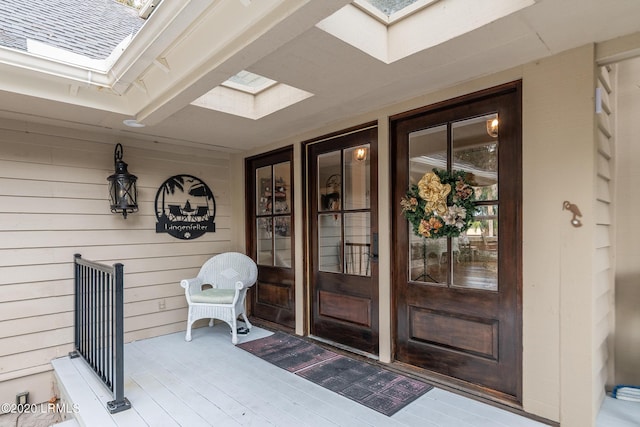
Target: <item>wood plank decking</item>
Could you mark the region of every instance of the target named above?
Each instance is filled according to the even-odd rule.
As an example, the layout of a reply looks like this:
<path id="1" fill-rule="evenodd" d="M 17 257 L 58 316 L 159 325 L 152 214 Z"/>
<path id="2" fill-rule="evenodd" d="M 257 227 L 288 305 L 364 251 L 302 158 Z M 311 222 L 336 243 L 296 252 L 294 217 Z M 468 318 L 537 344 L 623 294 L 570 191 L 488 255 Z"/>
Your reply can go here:
<path id="1" fill-rule="evenodd" d="M 76 404 L 80 411 L 75 416 L 80 425 L 108 427 L 167 426 L 349 426 L 395 426 L 524 427 L 545 425 L 518 415 L 437 388 L 433 389 L 392 416 L 387 417 L 260 359 L 232 345 L 228 328 L 224 323 L 211 328 L 201 328 L 193 330 L 193 341 L 184 342 L 184 332 L 128 343 L 125 347 L 125 396 L 131 401 L 132 409 L 110 416 L 104 404 L 112 398 L 80 359 L 59 358 L 53 361 L 60 388 L 70 403 Z M 255 327 L 250 335 L 240 337 L 240 342 L 270 335 L 269 331 Z"/>

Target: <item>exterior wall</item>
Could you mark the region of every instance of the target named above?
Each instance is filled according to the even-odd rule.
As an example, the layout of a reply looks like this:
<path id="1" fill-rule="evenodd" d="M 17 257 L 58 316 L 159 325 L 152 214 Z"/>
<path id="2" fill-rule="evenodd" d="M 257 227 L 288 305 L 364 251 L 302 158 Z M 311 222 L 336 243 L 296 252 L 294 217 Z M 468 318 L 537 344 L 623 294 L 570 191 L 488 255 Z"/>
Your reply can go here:
<path id="1" fill-rule="evenodd" d="M 524 203 L 523 207 L 524 237 L 523 247 L 524 267 L 523 307 L 524 311 L 524 404 L 526 410 L 560 421 L 563 426 L 592 426 L 600 404 L 593 399 L 594 391 L 600 387 L 594 377 L 593 310 L 593 275 L 595 215 L 595 194 L 594 102 L 595 75 L 593 46 L 585 46 L 525 66 L 523 112 Z M 582 212 L 582 227 L 576 228 L 570 225 L 571 213 L 562 210 L 564 200 L 576 204 Z"/>
<path id="2" fill-rule="evenodd" d="M 596 168 L 595 120 L 593 97 L 596 80 L 593 45 L 589 45 L 504 72 L 476 79 L 439 92 L 420 96 L 385 109 L 345 120 L 246 154 L 250 156 L 289 144 L 297 148 L 302 141 L 374 120 L 379 124 L 379 149 L 380 311 L 380 361 L 392 361 L 393 319 L 390 255 L 391 238 L 382 231 L 392 229 L 389 211 L 391 178 L 388 167 L 394 148 L 389 146 L 388 116 L 518 79 L 523 79 L 523 237 L 523 407 L 525 411 L 570 426 L 593 426 L 603 391 L 602 372 L 606 359 L 594 355 L 602 349 L 602 341 L 594 338 L 595 269 L 585 267 L 592 265 L 596 256 L 596 207 L 595 178 Z M 304 296 L 303 236 L 296 232 L 296 294 Z M 561 209 L 565 200 L 577 204 L 583 213 L 581 228 L 570 226 L 571 214 Z M 295 176 L 295 199 L 301 201 L 303 177 L 297 172 Z M 297 333 L 306 332 L 303 316 L 297 316 Z M 296 218 L 296 230 L 302 230 L 302 216 L 299 209 Z M 300 301 L 298 314 L 302 312 L 304 301 Z M 243 177 L 234 172 L 234 181 Z"/>
<path id="3" fill-rule="evenodd" d="M 637 160 L 640 156 L 640 91 L 638 87 L 640 72 L 640 58 L 618 63 L 618 94 L 617 111 L 618 123 L 616 135 L 617 143 L 616 161 L 618 166 L 616 195 L 617 249 L 615 286 L 616 313 L 615 358 L 615 377 L 612 384 L 631 384 L 640 385 L 640 253 L 636 245 L 640 238 L 640 223 L 637 218 L 640 207 L 640 199 L 636 196 L 640 185 L 640 170 L 637 166 Z"/>
<path id="4" fill-rule="evenodd" d="M 109 264 L 123 262 L 125 271 L 125 340 L 130 341 L 184 330 L 187 316 L 184 292 L 178 282 L 183 278 L 195 276 L 202 263 L 212 255 L 229 249 L 231 208 L 229 192 L 229 154 L 123 140 L 55 127 L 3 120 L 0 124 L 0 402 L 14 402 L 16 393 L 29 390 L 32 403 L 48 401 L 53 395 L 50 360 L 66 355 L 73 347 L 73 255 L 77 252 L 87 259 Z M 192 174 L 203 180 L 213 191 L 217 203 L 216 230 L 192 241 L 178 240 L 165 233 L 156 234 L 154 201 L 157 190 L 166 179 L 176 174 Z M 116 141 L 124 145 L 124 159 L 129 165 L 129 171 L 138 176 L 140 210 L 126 219 L 110 213 L 106 178 L 113 173 L 113 152 Z"/>

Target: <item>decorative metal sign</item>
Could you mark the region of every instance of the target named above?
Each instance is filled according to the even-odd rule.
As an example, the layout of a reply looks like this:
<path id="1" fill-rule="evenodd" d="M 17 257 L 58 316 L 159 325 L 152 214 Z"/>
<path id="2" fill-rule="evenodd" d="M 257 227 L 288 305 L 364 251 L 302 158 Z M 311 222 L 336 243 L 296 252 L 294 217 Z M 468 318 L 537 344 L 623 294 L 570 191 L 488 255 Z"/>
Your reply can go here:
<path id="1" fill-rule="evenodd" d="M 190 175 L 176 175 L 166 180 L 158 190 L 155 200 L 155 208 L 157 220 L 156 229 L 157 233 L 165 232 L 178 239 L 189 240 L 202 236 L 205 232 L 215 232 L 215 222 L 216 206 L 213 194 L 207 185 L 200 179 Z"/>

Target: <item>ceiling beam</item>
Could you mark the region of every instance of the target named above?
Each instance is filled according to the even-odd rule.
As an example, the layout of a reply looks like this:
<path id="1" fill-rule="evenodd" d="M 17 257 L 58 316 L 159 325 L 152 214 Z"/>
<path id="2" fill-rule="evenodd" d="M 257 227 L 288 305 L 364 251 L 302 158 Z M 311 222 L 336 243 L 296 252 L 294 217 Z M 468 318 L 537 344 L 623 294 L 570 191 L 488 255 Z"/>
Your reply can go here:
<path id="1" fill-rule="evenodd" d="M 189 104 L 241 70 L 245 69 L 301 34 L 348 3 L 350 0 L 325 0 L 321 1 L 299 0 L 263 0 L 245 5 L 237 0 L 222 0 L 202 15 L 200 19 L 162 55 L 172 70 L 168 73 L 151 67 L 143 77 L 149 94 L 147 98 L 139 97 L 131 100 L 139 109 L 136 115 L 137 120 L 148 125 L 157 124 Z"/>

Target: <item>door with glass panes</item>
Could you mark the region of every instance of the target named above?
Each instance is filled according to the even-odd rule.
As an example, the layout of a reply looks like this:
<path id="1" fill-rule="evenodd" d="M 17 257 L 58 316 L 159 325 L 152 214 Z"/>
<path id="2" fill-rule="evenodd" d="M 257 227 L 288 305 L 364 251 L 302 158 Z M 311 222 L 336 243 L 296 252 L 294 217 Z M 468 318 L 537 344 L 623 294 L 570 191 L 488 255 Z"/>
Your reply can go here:
<path id="1" fill-rule="evenodd" d="M 521 175 L 521 83 L 513 83 L 392 120 L 392 142 L 396 150 L 392 173 L 393 178 L 394 294 L 396 305 L 396 339 L 395 358 L 399 361 L 439 374 L 463 388 L 474 387 L 476 391 L 521 402 L 522 384 L 521 239 L 522 180 Z M 411 184 L 417 184 L 420 179 L 435 168 L 450 171 L 465 171 L 471 179 L 475 196 L 475 217 L 470 227 L 458 236 L 435 239 L 416 235 L 402 212 L 400 201 Z"/>
<path id="2" fill-rule="evenodd" d="M 256 285 L 250 290 L 251 315 L 288 328 L 295 328 L 295 307 L 293 227 L 293 177 L 292 164 L 293 148 L 288 148 L 247 159 L 246 165 L 247 177 L 247 194 L 251 195 L 247 201 L 248 233 L 248 244 L 250 255 L 256 260 L 258 267 L 258 279 Z"/>
<path id="3" fill-rule="evenodd" d="M 307 163 L 308 226 L 311 321 L 310 327 L 312 336 L 355 349 L 374 354 L 378 354 L 378 275 L 377 252 L 377 127 L 370 126 L 363 129 L 305 144 Z"/>

